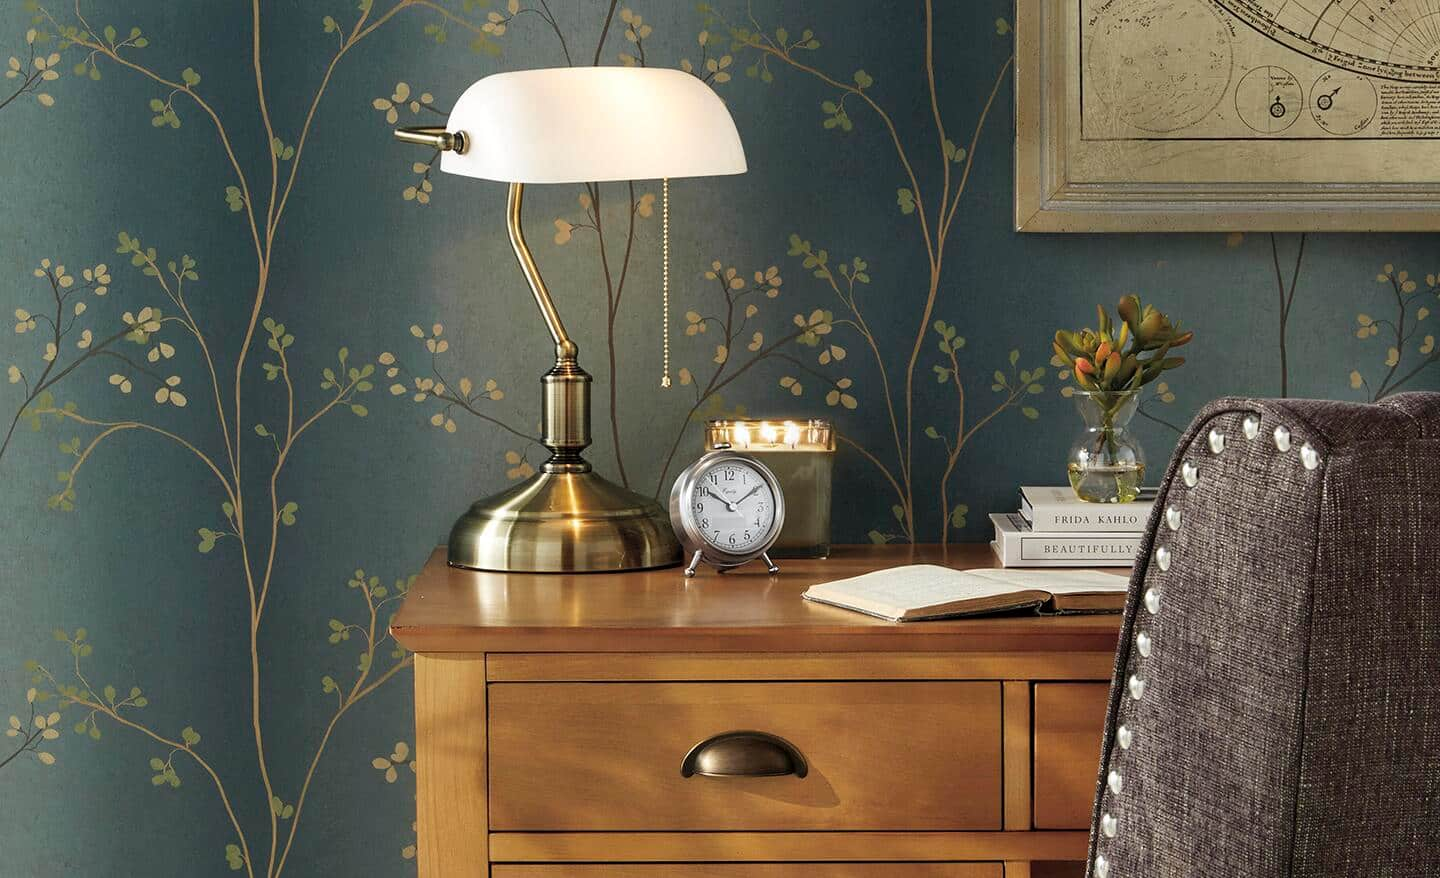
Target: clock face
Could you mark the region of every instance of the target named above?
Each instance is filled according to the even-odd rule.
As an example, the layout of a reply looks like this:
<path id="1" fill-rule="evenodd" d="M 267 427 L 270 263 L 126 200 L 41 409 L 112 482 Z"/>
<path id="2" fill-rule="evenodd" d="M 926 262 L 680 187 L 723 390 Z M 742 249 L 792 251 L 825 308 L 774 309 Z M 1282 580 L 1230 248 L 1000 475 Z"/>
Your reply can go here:
<path id="1" fill-rule="evenodd" d="M 763 548 L 775 522 L 776 500 L 767 482 L 753 466 L 744 461 L 730 459 L 719 462 L 699 475 L 688 501 L 690 519 L 705 541 L 720 550 L 734 554 L 743 554 Z"/>

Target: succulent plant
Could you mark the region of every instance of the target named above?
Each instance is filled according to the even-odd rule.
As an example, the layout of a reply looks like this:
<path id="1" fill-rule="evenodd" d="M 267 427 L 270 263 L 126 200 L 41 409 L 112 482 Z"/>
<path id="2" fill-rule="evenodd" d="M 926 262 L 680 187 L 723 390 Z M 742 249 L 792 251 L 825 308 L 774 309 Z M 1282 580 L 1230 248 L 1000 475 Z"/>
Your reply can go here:
<path id="1" fill-rule="evenodd" d="M 1061 330 L 1056 333 L 1053 346 L 1056 353 L 1072 371 L 1075 382 L 1081 391 L 1108 395 L 1134 391 L 1159 378 L 1163 372 L 1182 366 L 1185 358 L 1169 356 L 1170 352 L 1192 340 L 1194 332 L 1181 330 L 1178 324 L 1152 306 L 1144 306 L 1134 294 L 1121 298 L 1116 309 L 1120 319 L 1117 326 L 1103 305 L 1097 307 L 1099 329 Z"/>

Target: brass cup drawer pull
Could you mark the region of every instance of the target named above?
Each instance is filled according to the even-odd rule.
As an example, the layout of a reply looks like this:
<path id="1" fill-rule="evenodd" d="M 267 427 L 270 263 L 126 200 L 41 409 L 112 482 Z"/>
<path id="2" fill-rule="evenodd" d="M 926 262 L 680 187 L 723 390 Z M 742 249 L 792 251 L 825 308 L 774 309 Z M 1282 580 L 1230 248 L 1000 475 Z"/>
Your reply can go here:
<path id="1" fill-rule="evenodd" d="M 758 731 L 732 731 L 713 736 L 693 746 L 682 761 L 681 774 L 685 778 L 697 775 L 709 777 L 771 777 L 793 775 L 798 778 L 804 778 L 808 772 L 806 761 L 796 746 L 777 736 Z"/>

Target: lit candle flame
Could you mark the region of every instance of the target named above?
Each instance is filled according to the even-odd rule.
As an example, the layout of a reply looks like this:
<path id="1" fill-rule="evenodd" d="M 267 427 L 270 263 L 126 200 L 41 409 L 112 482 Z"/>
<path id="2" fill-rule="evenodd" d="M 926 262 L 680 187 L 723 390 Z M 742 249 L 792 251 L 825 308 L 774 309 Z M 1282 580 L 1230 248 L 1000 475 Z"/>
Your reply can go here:
<path id="1" fill-rule="evenodd" d="M 768 443 L 775 443 L 779 436 L 778 430 L 767 422 L 762 422 L 760 428 L 760 433 L 762 440 Z"/>
<path id="2" fill-rule="evenodd" d="M 751 435 L 747 426 L 743 424 L 736 424 L 734 428 L 733 437 L 733 444 L 743 448 L 748 448 L 751 442 Z"/>
<path id="3" fill-rule="evenodd" d="M 801 435 L 798 426 L 789 422 L 785 422 L 784 443 L 792 447 L 798 445 Z"/>

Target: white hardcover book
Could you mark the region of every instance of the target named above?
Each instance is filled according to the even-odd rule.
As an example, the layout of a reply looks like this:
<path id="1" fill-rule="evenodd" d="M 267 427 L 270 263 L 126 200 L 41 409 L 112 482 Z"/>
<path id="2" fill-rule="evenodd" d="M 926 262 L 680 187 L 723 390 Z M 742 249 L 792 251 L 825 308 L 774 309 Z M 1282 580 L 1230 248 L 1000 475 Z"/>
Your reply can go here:
<path id="1" fill-rule="evenodd" d="M 1139 551 L 1143 532 L 1130 533 L 1080 532 L 1039 532 L 1030 527 L 1019 514 L 996 513 L 989 515 L 996 531 L 991 546 L 1004 567 L 1084 567 L 1107 566 L 1131 567 Z"/>
<path id="2" fill-rule="evenodd" d="M 1060 532 L 1069 531 L 1091 533 L 1143 532 L 1147 525 L 1154 501 L 1154 491 L 1142 492 L 1141 499 L 1128 503 L 1104 504 L 1081 501 L 1069 487 L 1039 487 L 1027 486 L 1021 488 L 1020 514 L 1038 532 Z"/>

